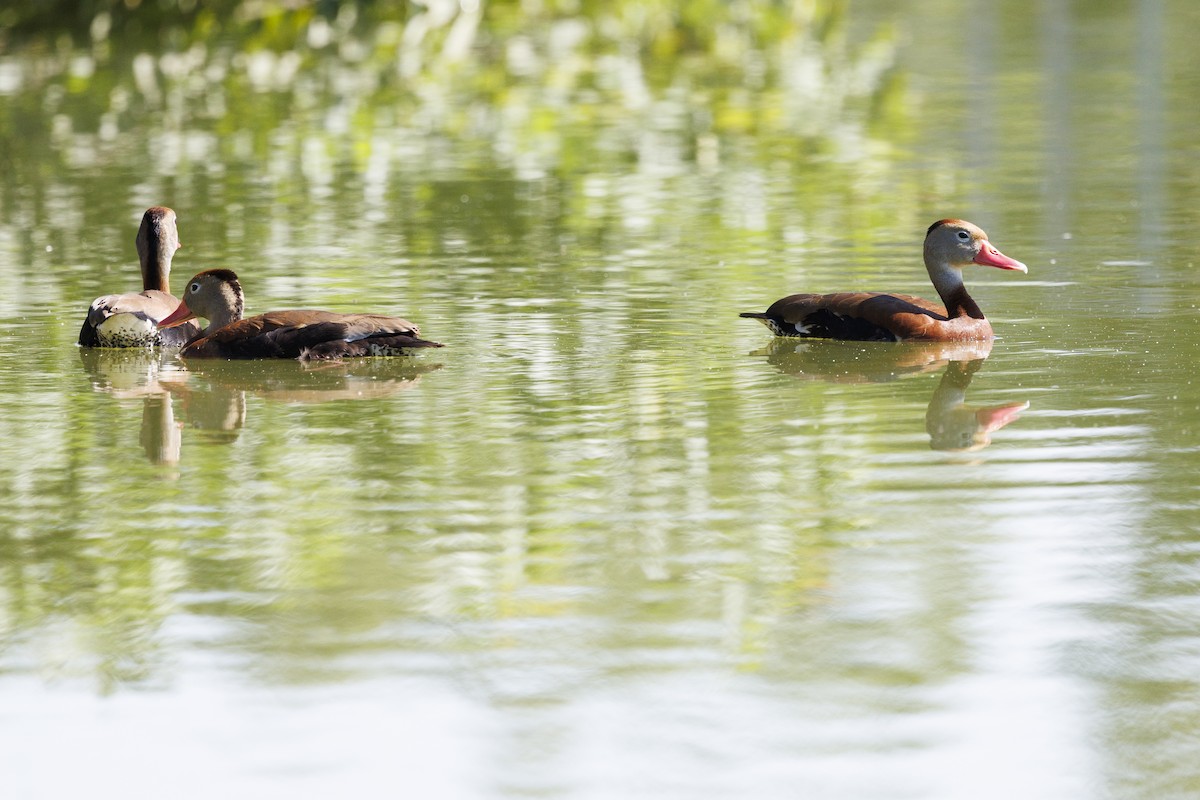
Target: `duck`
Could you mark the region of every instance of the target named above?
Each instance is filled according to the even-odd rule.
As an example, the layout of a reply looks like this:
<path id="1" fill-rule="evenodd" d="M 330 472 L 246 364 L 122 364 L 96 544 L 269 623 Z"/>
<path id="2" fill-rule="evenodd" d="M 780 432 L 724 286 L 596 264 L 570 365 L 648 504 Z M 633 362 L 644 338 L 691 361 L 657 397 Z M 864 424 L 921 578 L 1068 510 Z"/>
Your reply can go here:
<path id="1" fill-rule="evenodd" d="M 209 320 L 209 325 L 183 346 L 179 354 L 184 358 L 255 359 L 284 358 L 305 361 L 337 360 L 346 357 L 389 356 L 408 355 L 411 349 L 444 346 L 439 343 L 419 338 L 419 326 L 398 317 L 375 314 L 347 314 L 311 309 L 274 311 L 243 319 L 244 293 L 238 277 L 231 269 L 217 268 L 198 273 L 187 283 L 178 307 L 158 324 L 162 328 L 171 328 L 198 317 Z"/>
<path id="2" fill-rule="evenodd" d="M 96 298 L 91 304 L 80 331 L 78 344 L 85 347 L 143 348 L 159 345 L 180 346 L 199 333 L 199 325 L 194 323 L 169 331 L 159 330 L 157 323 L 176 309 L 180 301 L 170 294 L 169 281 L 172 259 L 181 245 L 178 235 L 176 213 L 168 207 L 154 206 L 144 212 L 135 242 L 139 257 L 143 284 L 143 291 L 107 295 Z"/>
<path id="3" fill-rule="evenodd" d="M 867 341 L 958 341 L 991 340 L 994 335 L 992 326 L 965 288 L 962 272 L 964 267 L 974 264 L 1027 273 L 1027 265 L 1001 253 L 978 226 L 961 219 L 942 219 L 929 226 L 924 241 L 924 260 L 930 279 L 942 301 L 941 305 L 920 297 L 882 292 L 845 292 L 830 294 L 795 294 L 776 301 L 764 312 L 742 312 L 739 317 L 759 320 L 777 336 Z"/>

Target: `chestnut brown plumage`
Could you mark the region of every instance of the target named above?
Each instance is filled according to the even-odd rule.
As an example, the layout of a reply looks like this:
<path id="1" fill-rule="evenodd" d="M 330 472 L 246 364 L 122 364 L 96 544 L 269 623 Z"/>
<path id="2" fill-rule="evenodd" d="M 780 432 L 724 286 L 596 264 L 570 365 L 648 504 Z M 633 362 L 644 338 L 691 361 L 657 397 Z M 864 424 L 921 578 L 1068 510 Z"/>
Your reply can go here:
<path id="1" fill-rule="evenodd" d="M 195 317 L 208 318 L 210 325 L 182 348 L 181 355 L 188 358 L 258 359 L 269 358 L 294 358 L 304 360 L 326 360 L 353 357 L 406 355 L 411 349 L 444 346 L 439 343 L 420 339 L 417 325 L 400 318 L 375 314 L 345 314 L 312 309 L 275 311 L 243 319 L 244 297 L 240 282 L 234 272 L 226 269 L 214 269 L 197 274 L 187 283 L 179 308 L 159 325 L 168 328 Z"/>
<path id="2" fill-rule="evenodd" d="M 874 341 L 924 340 L 939 341 L 992 339 L 993 332 L 990 324 L 963 284 L 962 268 L 972 263 L 1027 273 L 1026 265 L 1003 254 L 990 243 L 985 231 L 964 220 L 944 219 L 934 223 L 927 231 L 924 246 L 924 259 L 930 278 L 942 301 L 941 305 L 919 297 L 877 292 L 849 292 L 829 294 L 797 294 L 777 300 L 764 312 L 745 312 L 740 317 L 758 319 L 778 336 Z"/>

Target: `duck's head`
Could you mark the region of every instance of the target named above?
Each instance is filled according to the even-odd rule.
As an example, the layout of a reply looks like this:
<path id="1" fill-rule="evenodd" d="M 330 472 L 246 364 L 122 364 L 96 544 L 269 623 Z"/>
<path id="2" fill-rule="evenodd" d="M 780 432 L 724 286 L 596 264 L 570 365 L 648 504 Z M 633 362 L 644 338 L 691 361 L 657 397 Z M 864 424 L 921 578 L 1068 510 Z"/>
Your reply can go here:
<path id="1" fill-rule="evenodd" d="M 924 254 L 926 263 L 931 269 L 935 266 L 947 266 L 959 269 L 973 263 L 1008 270 L 1016 270 L 1024 273 L 1028 271 L 1026 265 L 1001 253 L 988 239 L 987 235 L 981 228 L 967 221 L 955 219 L 944 219 L 936 222 L 928 229 L 924 244 Z"/>
<path id="2" fill-rule="evenodd" d="M 190 279 L 184 289 L 179 306 L 167 317 L 158 323 L 159 328 L 170 328 L 197 317 L 210 320 L 210 331 L 242 318 L 244 303 L 244 295 L 237 275 L 229 269 L 212 269 L 197 274 Z"/>

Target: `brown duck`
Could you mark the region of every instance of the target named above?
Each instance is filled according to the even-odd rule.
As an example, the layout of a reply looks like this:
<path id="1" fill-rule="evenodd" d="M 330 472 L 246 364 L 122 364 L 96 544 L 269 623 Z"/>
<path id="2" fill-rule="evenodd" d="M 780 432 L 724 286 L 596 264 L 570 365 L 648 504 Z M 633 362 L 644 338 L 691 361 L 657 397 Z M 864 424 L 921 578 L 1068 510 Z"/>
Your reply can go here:
<path id="1" fill-rule="evenodd" d="M 148 347 L 156 345 L 179 346 L 197 334 L 200 328 L 195 322 L 167 331 L 160 331 L 156 324 L 176 309 L 180 301 L 169 293 L 169 281 L 171 263 L 176 250 L 180 248 L 175 211 L 165 207 L 151 207 L 144 213 L 136 240 L 143 282 L 143 291 L 102 296 L 93 301 L 80 331 L 78 343 L 86 347 Z"/>
<path id="2" fill-rule="evenodd" d="M 214 269 L 199 273 L 188 282 L 178 308 L 160 323 L 160 327 L 170 328 L 197 317 L 209 320 L 209 326 L 183 347 L 181 355 L 186 358 L 256 359 L 275 358 L 296 358 L 302 360 L 324 360 L 351 357 L 407 355 L 410 349 L 443 346 L 439 343 L 420 339 L 418 326 L 397 317 L 373 314 L 344 314 L 318 310 L 297 310 L 275 311 L 243 319 L 244 294 L 236 273 L 226 269 Z"/>
<path id="3" fill-rule="evenodd" d="M 992 339 L 992 327 L 964 286 L 962 269 L 971 263 L 1024 272 L 1028 270 L 1024 264 L 1003 254 L 991 244 L 985 232 L 968 221 L 945 219 L 934 223 L 927 231 L 924 244 L 924 260 L 930 278 L 942 301 L 941 305 L 919 297 L 877 292 L 864 292 L 825 294 L 797 294 L 778 300 L 764 312 L 745 312 L 740 317 L 758 319 L 778 336 L 885 341 L 917 340 L 938 341 L 958 341 Z"/>

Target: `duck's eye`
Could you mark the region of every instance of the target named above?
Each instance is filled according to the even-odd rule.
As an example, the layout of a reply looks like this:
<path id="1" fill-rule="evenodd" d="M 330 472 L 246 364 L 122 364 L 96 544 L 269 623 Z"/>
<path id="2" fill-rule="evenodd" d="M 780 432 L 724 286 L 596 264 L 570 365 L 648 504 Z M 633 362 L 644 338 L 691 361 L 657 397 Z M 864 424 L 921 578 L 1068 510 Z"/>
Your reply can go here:
<path id="1" fill-rule="evenodd" d="M 970 240 L 970 235 L 968 232 L 959 230 L 957 234 L 958 240 L 965 242 Z"/>
<path id="2" fill-rule="evenodd" d="M 200 285 L 198 282 L 194 282 L 190 285 L 189 290 L 190 292 L 195 293 L 199 291 Z"/>

